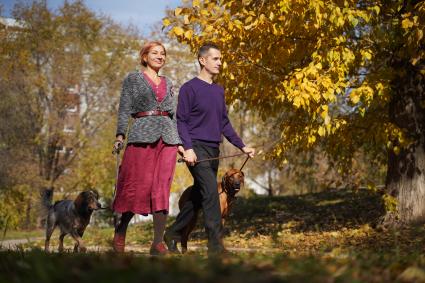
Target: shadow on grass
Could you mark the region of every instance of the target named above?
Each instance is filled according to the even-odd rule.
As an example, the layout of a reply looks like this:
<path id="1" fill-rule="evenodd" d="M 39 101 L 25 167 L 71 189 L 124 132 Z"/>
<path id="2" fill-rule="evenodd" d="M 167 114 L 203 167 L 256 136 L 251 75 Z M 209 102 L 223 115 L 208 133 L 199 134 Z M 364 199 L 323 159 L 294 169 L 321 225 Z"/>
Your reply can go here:
<path id="1" fill-rule="evenodd" d="M 234 206 L 232 216 L 229 222 L 235 229 L 243 232 L 255 226 L 259 233 L 267 233 L 270 231 L 261 231 L 267 228 L 268 224 L 295 222 L 291 229 L 294 232 L 323 231 L 330 231 L 339 230 L 342 228 L 354 228 L 365 224 L 374 222 L 385 213 L 385 210 L 380 195 L 368 190 L 332 190 L 323 192 L 301 195 L 297 196 L 255 197 L 243 199 L 239 199 Z"/>
<path id="2" fill-rule="evenodd" d="M 231 230 L 241 234 L 248 238 L 260 235 L 274 235 L 282 230 L 282 225 L 286 225 L 290 227 L 291 232 L 303 232 L 336 231 L 343 229 L 357 228 L 365 224 L 372 224 L 385 214 L 384 206 L 380 195 L 369 190 L 329 190 L 318 193 L 314 193 L 296 196 L 276 196 L 272 197 L 262 196 L 255 196 L 248 198 L 238 198 L 232 207 L 232 211 L 230 216 L 226 222 L 226 230 L 227 234 Z M 193 233 L 192 237 L 197 238 L 203 238 L 202 234 L 202 223 L 198 223 L 197 229 Z"/>

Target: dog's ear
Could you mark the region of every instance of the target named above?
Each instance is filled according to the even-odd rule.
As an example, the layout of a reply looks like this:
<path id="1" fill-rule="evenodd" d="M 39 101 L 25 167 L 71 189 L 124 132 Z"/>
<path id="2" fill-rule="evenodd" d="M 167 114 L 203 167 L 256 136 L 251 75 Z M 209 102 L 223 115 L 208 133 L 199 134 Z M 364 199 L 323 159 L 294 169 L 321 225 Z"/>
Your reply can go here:
<path id="1" fill-rule="evenodd" d="M 90 191 L 95 197 L 97 200 L 99 198 L 99 194 L 97 190 L 93 189 L 90 190 Z"/>
<path id="2" fill-rule="evenodd" d="M 85 192 L 81 192 L 81 194 L 80 192 L 74 201 L 75 206 L 79 208 L 80 207 L 81 207 L 83 203 L 85 198 L 86 198 Z"/>

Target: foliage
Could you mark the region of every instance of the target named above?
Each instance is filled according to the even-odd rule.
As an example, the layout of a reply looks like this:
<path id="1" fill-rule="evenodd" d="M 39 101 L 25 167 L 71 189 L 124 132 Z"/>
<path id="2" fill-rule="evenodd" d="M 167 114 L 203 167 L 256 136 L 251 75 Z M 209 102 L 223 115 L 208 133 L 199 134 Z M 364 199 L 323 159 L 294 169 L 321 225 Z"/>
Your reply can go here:
<path id="1" fill-rule="evenodd" d="M 17 86 L 9 86 L 15 96 L 20 95 L 28 99 L 15 104 L 21 112 L 31 116 L 34 121 L 31 130 L 36 131 L 36 137 L 30 142 L 40 162 L 40 175 L 51 187 L 70 165 L 79 151 L 101 126 L 111 110 L 111 102 L 116 101 L 116 95 L 119 90 L 124 70 L 123 62 L 131 53 L 131 35 L 106 18 L 98 16 L 87 9 L 80 0 L 71 4 L 66 1 L 56 14 L 48 9 L 45 1 L 36 1 L 28 5 L 16 5 L 12 14 L 21 27 L 16 29 L 3 29 L 2 53 L 1 60 L 4 67 L 2 76 L 3 84 L 8 86 L 12 80 Z M 73 106 L 77 108 L 77 116 L 72 131 L 64 132 L 64 127 L 68 125 Z M 63 146 L 68 150 L 63 157 L 57 150 Z M 22 117 L 24 121 L 30 118 Z"/>
<path id="2" fill-rule="evenodd" d="M 389 101 L 391 76 L 389 72 L 386 58 L 393 49 L 393 40 L 399 39 L 401 45 L 393 52 L 409 49 L 408 53 L 394 55 L 407 56 L 417 65 L 424 53 L 419 47 L 423 42 L 423 16 L 425 5 L 420 1 L 413 13 L 402 13 L 410 7 L 404 7 L 403 1 L 391 1 L 386 4 L 379 4 L 373 1 L 268 1 L 266 6 L 265 1 L 193 1 L 191 6 L 179 7 L 164 20 L 164 26 L 169 27 L 170 34 L 195 49 L 204 41 L 212 40 L 221 46 L 224 58 L 222 78 L 225 82 L 229 101 L 238 99 L 246 103 L 248 107 L 257 109 L 264 115 L 273 114 L 279 118 L 282 141 L 274 154 L 283 159 L 285 150 L 295 144 L 302 148 L 310 148 L 328 135 L 337 141 L 341 148 L 333 148 L 335 154 L 351 156 L 358 145 L 372 142 L 379 146 L 386 145 L 395 134 L 402 138 L 402 133 L 389 124 L 385 106 Z M 402 21 L 388 17 L 401 13 Z M 394 38 L 389 38 L 384 29 L 391 31 Z"/>
<path id="3" fill-rule="evenodd" d="M 132 61 L 138 43 L 136 34 L 131 30 L 125 29 L 112 22 L 109 18 L 95 14 L 86 7 L 82 1 L 65 2 L 57 11 L 48 9 L 46 1 L 34 1 L 30 3 L 20 3 L 15 6 L 12 13 L 16 23 L 11 25 L 0 25 L 0 55 L 1 69 L 0 90 L 3 100 L 0 106 L 3 111 L 0 116 L 1 122 L 0 134 L 1 154 L 7 158 L 9 168 L 3 166 L 1 175 L 6 182 L 1 183 L 2 190 L 19 190 L 16 186 L 25 184 L 29 191 L 24 194 L 26 203 L 34 203 L 37 197 L 29 199 L 35 192 L 43 188 L 60 188 L 61 192 L 84 189 L 88 186 L 99 186 L 99 189 L 111 191 L 111 186 L 113 167 L 109 165 L 110 170 L 101 167 L 105 160 L 105 156 L 96 157 L 96 151 L 102 143 L 98 134 L 110 120 L 111 113 L 115 113 L 122 79 L 128 70 L 128 64 Z M 89 176 L 80 174 L 78 170 L 84 170 Z M 108 152 L 111 149 L 109 136 Z M 18 207 L 23 207 L 18 203 L 14 203 Z M 28 214 L 35 214 L 34 210 Z M 98 180 L 104 178 L 105 182 Z"/>
<path id="4" fill-rule="evenodd" d="M 281 195 L 302 194 L 310 192 L 317 192 L 331 188 L 353 188 L 366 187 L 373 188 L 384 183 L 385 167 L 381 161 L 377 160 L 367 152 L 360 150 L 354 154 L 350 172 L 333 167 L 334 160 L 323 152 L 323 145 L 319 144 L 308 150 L 291 150 L 286 153 L 286 159 L 280 162 L 272 157 L 272 147 L 278 143 L 280 136 L 279 129 L 272 127 L 277 119 L 273 117 L 268 117 L 263 121 L 254 110 L 248 110 L 243 105 L 240 100 L 236 100 L 229 108 L 229 116 L 235 129 L 243 139 L 245 143 L 254 146 L 257 150 L 256 158 L 247 162 L 244 168 L 247 186 L 254 188 L 257 193 L 264 193 L 270 195 Z M 244 156 L 237 158 L 221 159 L 220 174 L 232 167 L 240 168 L 245 160 Z M 223 155 L 229 155 L 235 152 L 235 147 L 225 140 L 221 150 Z"/>

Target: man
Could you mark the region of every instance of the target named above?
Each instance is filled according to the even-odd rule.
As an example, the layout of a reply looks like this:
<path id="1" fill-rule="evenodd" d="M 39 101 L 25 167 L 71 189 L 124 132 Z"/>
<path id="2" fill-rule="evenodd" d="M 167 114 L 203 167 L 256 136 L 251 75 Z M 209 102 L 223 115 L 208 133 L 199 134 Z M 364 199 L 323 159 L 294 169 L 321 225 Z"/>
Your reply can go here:
<path id="1" fill-rule="evenodd" d="M 217 188 L 217 172 L 219 163 L 218 159 L 196 163 L 197 160 L 219 157 L 219 146 L 223 134 L 228 141 L 251 157 L 254 157 L 255 150 L 245 145 L 234 130 L 228 118 L 224 95 L 224 89 L 213 82 L 214 75 L 219 74 L 221 65 L 221 52 L 215 44 L 205 44 L 199 49 L 198 58 L 201 69 L 199 75 L 186 83 L 180 88 L 177 110 L 177 124 L 178 132 L 183 144 L 184 150 L 183 157 L 194 179 L 194 188 L 191 198 L 180 211 L 175 221 L 166 231 L 164 238 L 170 252 L 179 253 L 176 243 L 180 238 L 180 232 L 189 222 L 197 209 L 203 208 L 204 222 L 208 238 L 208 252 L 213 254 L 222 253 L 224 249 L 222 242 L 222 229 L 219 199 Z"/>

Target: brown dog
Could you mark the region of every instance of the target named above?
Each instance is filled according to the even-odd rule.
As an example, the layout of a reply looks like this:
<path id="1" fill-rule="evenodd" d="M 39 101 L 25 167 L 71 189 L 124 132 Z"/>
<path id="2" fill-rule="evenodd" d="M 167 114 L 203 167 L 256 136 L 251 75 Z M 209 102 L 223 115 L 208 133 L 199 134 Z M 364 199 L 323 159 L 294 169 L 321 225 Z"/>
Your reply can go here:
<path id="1" fill-rule="evenodd" d="M 231 206 L 236 197 L 235 197 L 244 184 L 244 174 L 242 171 L 235 169 L 229 169 L 224 175 L 221 182 L 218 183 L 218 187 L 220 206 L 223 227 L 226 219 L 230 213 Z M 193 217 L 187 226 L 182 230 L 181 237 L 181 243 L 182 253 L 185 253 L 187 250 L 187 244 L 189 236 L 196 224 L 199 211 L 201 207 L 195 207 L 195 212 Z M 180 211 L 185 203 L 190 200 L 194 198 L 194 194 L 192 194 L 193 186 L 186 189 L 181 196 L 179 200 L 179 205 Z"/>
<path id="2" fill-rule="evenodd" d="M 100 195 L 94 190 L 87 190 L 89 191 L 84 191 L 79 194 L 74 201 L 70 200 L 65 200 L 57 201 L 52 205 L 48 200 L 44 200 L 44 204 L 48 211 L 46 225 L 46 230 L 45 251 L 49 251 L 49 244 L 51 236 L 55 228 L 59 226 L 60 230 L 59 245 L 59 252 L 63 252 L 63 240 L 66 235 L 70 234 L 76 242 L 74 248 L 74 252 L 80 251 L 85 252 L 86 248 L 82 240 L 82 237 L 87 226 L 89 224 L 92 213 L 95 210 L 101 209 L 101 205 L 98 200 Z"/>

